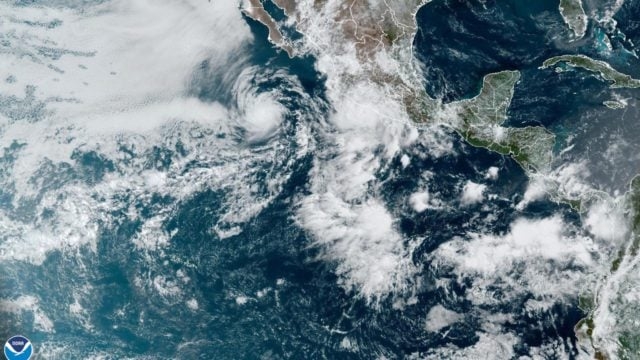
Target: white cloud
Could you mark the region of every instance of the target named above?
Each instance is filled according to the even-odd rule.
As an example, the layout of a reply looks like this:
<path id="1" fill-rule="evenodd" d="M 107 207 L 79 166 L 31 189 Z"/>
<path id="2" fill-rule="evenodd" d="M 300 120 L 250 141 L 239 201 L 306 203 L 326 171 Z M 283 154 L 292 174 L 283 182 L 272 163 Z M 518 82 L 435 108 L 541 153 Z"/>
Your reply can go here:
<path id="1" fill-rule="evenodd" d="M 57 249 L 68 251 L 87 245 L 95 251 L 98 233 L 98 226 L 95 220 L 96 204 L 95 200 L 86 195 L 79 188 L 71 186 L 67 191 L 61 191 L 55 194 L 51 193 L 43 197 L 39 205 L 42 209 L 53 208 L 57 210 L 55 221 L 41 224 L 37 227 L 21 222 L 10 220 L 0 209 L 0 260 L 15 260 L 26 261 L 36 264 L 42 264 L 49 252 Z"/>
<path id="2" fill-rule="evenodd" d="M 462 315 L 455 312 L 447 309 L 441 305 L 436 305 L 430 309 L 427 315 L 426 326 L 426 330 L 430 332 L 438 332 L 442 329 L 449 326 L 462 319 L 463 317 Z"/>
<path id="3" fill-rule="evenodd" d="M 178 285 L 177 281 L 170 279 L 162 275 L 158 275 L 153 278 L 152 283 L 153 287 L 158 294 L 164 297 L 173 297 L 178 296 L 182 294 L 182 290 Z"/>
<path id="4" fill-rule="evenodd" d="M 55 331 L 53 322 L 40 307 L 38 298 L 30 295 L 23 295 L 14 299 L 0 299 L 0 312 L 10 313 L 18 315 L 22 315 L 24 312 L 28 312 L 32 313 L 33 319 L 33 327 L 38 330 L 48 333 L 53 333 Z"/>
<path id="5" fill-rule="evenodd" d="M 546 181 L 543 177 L 535 176 L 531 176 L 522 200 L 516 205 L 516 209 L 522 210 L 528 205 L 532 202 L 542 199 L 546 195 L 549 190 L 549 186 Z"/>
<path id="6" fill-rule="evenodd" d="M 409 196 L 409 203 L 414 211 L 418 213 L 423 212 L 428 209 L 441 209 L 443 206 L 443 201 L 439 199 L 434 197 L 428 190 L 429 189 L 425 189 L 420 191 L 413 193 Z M 438 196 L 437 192 L 435 195 Z"/>
<path id="7" fill-rule="evenodd" d="M 262 140 L 272 135 L 280 125 L 287 110 L 278 101 L 279 94 L 275 91 L 271 92 L 258 92 L 258 89 L 252 83 L 252 79 L 258 71 L 257 67 L 245 68 L 238 77 L 234 91 L 240 114 L 238 117 L 239 124 L 247 133 L 249 141 L 257 141 Z"/>
<path id="8" fill-rule="evenodd" d="M 347 203 L 331 194 L 325 194 L 321 196 L 311 196 L 304 199 L 299 210 L 301 224 L 314 235 L 316 245 L 321 247 L 327 260 L 337 262 L 336 272 L 340 277 L 339 282 L 348 290 L 354 290 L 368 300 L 374 302 L 390 293 L 403 291 L 413 275 L 417 270 L 402 239 L 394 229 L 392 217 L 380 203 L 374 200 L 369 200 L 363 204 L 355 206 Z"/>
<path id="9" fill-rule="evenodd" d="M 496 333 L 492 333 L 478 332 L 477 335 L 479 338 L 477 342 L 471 346 L 460 348 L 454 345 L 450 345 L 445 347 L 439 347 L 427 353 L 426 359 L 440 359 L 463 360 L 488 359 L 510 359 L 515 357 L 514 347 L 518 342 L 518 338 L 510 332 Z"/>
<path id="10" fill-rule="evenodd" d="M 401 294 L 410 288 L 418 268 L 411 259 L 411 245 L 396 230 L 394 216 L 377 195 L 376 187 L 380 185 L 375 176 L 380 169 L 389 164 L 398 153 L 417 139 L 415 132 L 405 121 L 404 112 L 400 104 L 389 98 L 383 90 L 365 81 L 347 89 L 335 89 L 335 112 L 329 119 L 330 123 L 320 129 L 324 141 L 330 144 L 319 150 L 318 156 L 310 173 L 310 194 L 300 200 L 297 213 L 298 222 L 312 235 L 315 245 L 321 249 L 325 259 L 335 264 L 340 284 L 348 291 L 352 291 L 373 304 L 391 294 Z"/>
<path id="11" fill-rule="evenodd" d="M 592 255 L 597 252 L 591 239 L 574 233 L 577 229 L 564 222 L 558 215 L 542 219 L 530 219 L 520 218 L 513 222 L 509 231 L 503 234 L 481 234 L 471 233 L 468 240 L 457 238 L 441 245 L 432 255 L 436 264 L 450 264 L 460 280 L 467 279 L 473 281 L 466 298 L 478 305 L 485 304 L 499 305 L 522 294 L 532 294 L 537 301 L 528 303 L 528 311 L 534 311 L 538 308 L 547 308 L 549 301 L 555 302 L 578 293 L 587 280 L 580 268 L 589 268 L 596 265 Z M 501 296 L 495 297 L 496 289 L 502 289 Z"/>
<path id="12" fill-rule="evenodd" d="M 412 193 L 409 199 L 409 202 L 414 210 L 419 213 L 431 207 L 430 200 L 430 196 L 427 190 L 420 192 Z"/>
<path id="13" fill-rule="evenodd" d="M 186 303 L 187 306 L 190 310 L 195 311 L 199 309 L 199 305 L 197 300 L 192 298 L 193 299 L 189 299 Z"/>
<path id="14" fill-rule="evenodd" d="M 491 166 L 493 167 L 489 167 L 485 176 L 486 179 L 495 180 L 499 177 L 498 176 L 499 168 L 497 167 Z"/>
<path id="15" fill-rule="evenodd" d="M 282 120 L 285 110 L 283 106 L 267 95 L 258 95 L 248 107 L 245 111 L 244 115 L 241 119 L 245 121 L 243 125 L 249 134 L 249 140 L 251 141 L 260 140 L 271 135 L 275 131 Z"/>
<path id="16" fill-rule="evenodd" d="M 409 51 L 396 51 L 392 54 L 378 54 L 366 65 L 357 54 L 353 42 L 345 40 L 341 25 L 334 20 L 339 3 L 329 2 L 322 7 L 315 6 L 310 2 L 299 2 L 296 7 L 296 16 L 305 20 L 296 24 L 305 36 L 293 45 L 298 53 L 311 53 L 315 58 L 316 69 L 325 76 L 326 97 L 333 110 L 329 116 L 316 122 L 314 130 L 321 145 L 316 149 L 314 163 L 309 175 L 309 195 L 301 196 L 297 203 L 296 219 L 309 234 L 325 259 L 335 265 L 340 285 L 373 303 L 389 295 L 401 294 L 411 288 L 419 269 L 412 261 L 413 242 L 418 240 L 404 238 L 396 229 L 395 209 L 387 207 L 380 193 L 381 181 L 377 177 L 401 154 L 407 155 L 399 158 L 403 167 L 409 166 L 412 156 L 424 156 L 423 151 L 411 152 L 410 146 L 419 143 L 435 146 L 424 146 L 433 157 L 452 152 L 451 134 L 434 125 L 422 130 L 411 123 L 396 87 L 371 80 L 372 66 L 383 71 L 391 71 L 390 76 L 399 76 L 409 84 L 420 76 Z M 384 7 L 388 6 L 381 2 L 370 5 Z M 387 9 L 375 9 L 381 13 Z M 417 81 L 417 88 L 423 88 Z"/>
<path id="17" fill-rule="evenodd" d="M 236 304 L 239 305 L 245 305 L 249 300 L 249 298 L 245 296 L 237 296 L 235 299 Z"/>
<path id="18" fill-rule="evenodd" d="M 573 258 L 582 264 L 591 264 L 591 256 L 588 249 L 583 242 L 564 234 L 566 225 L 559 216 L 537 220 L 532 220 L 521 218 L 513 223 L 509 232 L 501 236 L 478 234 L 471 234 L 471 241 L 463 243 L 463 254 L 458 259 L 462 271 L 487 275 L 495 274 L 509 268 L 517 262 L 525 262 L 538 258 L 549 260 L 563 261 Z M 457 242 L 444 243 L 444 251 L 452 257 L 454 248 L 461 244 Z"/>
<path id="19" fill-rule="evenodd" d="M 91 318 L 89 311 L 81 304 L 81 299 L 86 300 L 84 295 L 88 294 L 87 293 L 88 286 L 84 286 L 79 292 L 73 294 L 74 302 L 69 305 L 69 311 L 70 315 L 74 317 L 81 325 L 84 329 L 88 331 L 93 331 L 94 327 L 90 320 Z"/>
<path id="20" fill-rule="evenodd" d="M 348 337 L 344 337 L 340 342 L 340 346 L 341 348 L 351 352 L 354 352 L 358 350 L 358 346 L 356 341 Z"/>
<path id="21" fill-rule="evenodd" d="M 610 201 L 599 201 L 590 206 L 583 223 L 587 230 L 598 238 L 613 243 L 620 243 L 629 233 L 629 222 L 624 213 L 625 209 L 624 205 L 618 202 Z"/>
<path id="22" fill-rule="evenodd" d="M 95 249 L 100 226 L 108 227 L 113 224 L 112 210 L 122 208 L 130 219 L 143 221 L 141 227 L 132 240 L 139 249 L 159 250 L 172 239 L 164 229 L 173 205 L 153 210 L 153 214 L 142 216 L 141 209 L 126 203 L 119 194 L 130 194 L 138 201 L 150 205 L 152 195 L 170 196 L 180 202 L 205 189 L 224 189 L 227 195 L 215 233 L 229 237 L 241 232 L 239 225 L 253 216 L 277 195 L 288 174 L 290 157 L 305 156 L 309 142 L 308 128 L 302 117 L 292 139 L 272 139 L 286 113 L 279 101 L 283 88 L 263 90 L 262 83 L 277 76 L 289 93 L 304 93 L 296 77 L 284 72 L 262 74 L 263 68 L 246 67 L 247 49 L 253 39 L 249 28 L 233 1 L 115 0 L 85 7 L 81 10 L 60 7 L 0 5 L 0 33 L 18 37 L 12 43 L 11 52 L 0 58 L 0 78 L 15 77 L 15 83 L 0 82 L 0 96 L 24 97 L 26 85 L 37 85 L 33 101 L 43 101 L 45 111 L 38 121 L 16 121 L 0 115 L 0 143 L 9 144 L 14 140 L 27 144 L 16 154 L 17 159 L 0 180 L 0 185 L 14 189 L 14 206 L 36 199 L 35 220 L 22 222 L 0 210 L 0 260 L 18 260 L 40 265 L 51 251 L 62 250 L 69 254 L 84 246 Z M 77 180 L 58 188 L 46 188 L 47 176 L 32 176 L 45 165 L 74 167 L 71 154 L 75 151 L 94 151 L 117 168 L 97 183 L 89 185 Z M 213 80 L 218 74 L 234 99 L 224 105 L 192 96 L 197 83 L 194 74 Z M 173 156 L 168 169 L 149 169 L 160 162 L 151 155 L 158 147 L 172 152 L 180 145 L 187 155 Z M 256 152 L 245 142 L 255 140 L 282 141 Z M 26 22 L 46 22 L 60 19 L 57 27 L 30 26 Z M 283 169 L 281 173 L 258 174 L 260 165 Z M 55 209 L 54 216 L 47 218 L 40 216 L 46 209 Z M 43 46 L 50 48 L 52 56 L 46 56 L 37 49 Z M 209 74 L 198 74 L 203 63 L 207 63 Z M 246 132 L 246 138 L 237 138 L 238 127 Z M 34 109 L 26 107 L 21 115 L 29 115 Z M 302 97 L 313 108 L 312 100 Z"/>
<path id="23" fill-rule="evenodd" d="M 45 22 L 60 20 L 61 25 L 53 28 L 35 27 L 19 22 L 1 21 L 0 31 L 12 31 L 24 41 L 21 47 L 15 47 L 13 56 L 5 54 L 0 62 L 0 72 L 15 75 L 19 84 L 39 84 L 38 94 L 44 97 L 55 96 L 65 98 L 75 98 L 81 101 L 81 106 L 65 103 L 59 104 L 66 114 L 80 116 L 97 113 L 111 113 L 173 97 L 180 94 L 189 81 L 189 75 L 200 61 L 211 59 L 214 64 L 228 61 L 227 57 L 239 47 L 251 40 L 251 34 L 233 2 L 204 2 L 193 0 L 178 1 L 160 0 L 116 0 L 85 7 L 81 10 L 73 9 L 0 5 L 2 15 L 23 20 Z M 53 49 L 70 50 L 75 53 L 63 53 L 58 57 L 46 57 L 34 51 L 35 57 L 20 56 L 40 45 Z M 64 74 L 53 71 L 48 65 L 58 67 Z M 14 65 L 15 58 L 19 59 L 19 68 Z"/>
<path id="24" fill-rule="evenodd" d="M 590 174 L 586 165 L 586 162 L 573 163 L 566 163 L 554 170 L 549 176 L 549 177 L 555 181 L 558 187 L 558 193 L 562 196 L 572 199 L 577 198 L 582 198 L 585 194 L 589 194 L 593 190 L 591 186 L 587 185 L 585 179 L 589 177 Z"/>
<path id="25" fill-rule="evenodd" d="M 409 165 L 411 160 L 409 156 L 407 154 L 403 154 L 403 155 L 400 160 L 401 160 L 402 167 L 405 168 Z"/>
<path id="26" fill-rule="evenodd" d="M 82 11 L 74 9 L 0 5 L 0 32 L 16 37 L 10 52 L 0 57 L 0 79 L 12 75 L 18 80 L 12 84 L 0 81 L 0 94 L 23 96 L 26 85 L 36 85 L 35 100 L 47 101 L 45 118 L 39 121 L 14 123 L 0 131 L 0 143 L 8 144 L 17 139 L 28 143 L 13 174 L 28 179 L 44 156 L 56 161 L 68 161 L 71 153 L 80 143 L 95 143 L 107 135 L 115 136 L 127 132 L 146 132 L 177 119 L 211 124 L 227 117 L 224 109 L 218 104 L 206 104 L 187 95 L 192 75 L 199 63 L 207 60 L 212 68 L 220 68 L 228 62 L 243 64 L 236 58 L 240 50 L 252 40 L 252 35 L 233 2 L 121 0 L 114 0 L 97 5 L 84 7 Z M 31 26 L 25 22 L 48 22 L 59 19 L 61 25 L 51 28 Z M 52 67 L 59 69 L 64 73 L 55 72 Z M 47 47 L 48 52 L 37 51 Z"/>
<path id="27" fill-rule="evenodd" d="M 471 181 L 467 181 L 467 182 L 464 186 L 460 201 L 464 205 L 469 205 L 484 201 L 484 193 L 486 189 L 486 185 L 476 183 Z"/>

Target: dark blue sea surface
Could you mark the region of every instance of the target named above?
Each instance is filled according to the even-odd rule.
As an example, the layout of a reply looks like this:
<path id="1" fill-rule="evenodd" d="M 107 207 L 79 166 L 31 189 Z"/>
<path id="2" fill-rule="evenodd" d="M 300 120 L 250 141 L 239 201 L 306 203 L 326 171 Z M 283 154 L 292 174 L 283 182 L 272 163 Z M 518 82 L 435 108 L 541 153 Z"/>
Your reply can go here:
<path id="1" fill-rule="evenodd" d="M 417 294 L 419 305 L 394 309 L 392 296 L 384 300 L 376 308 L 338 285 L 334 263 L 318 260 L 318 249 L 308 246 L 313 242 L 295 221 L 295 197 L 307 191 L 312 158 L 303 158 L 292 165 L 291 176 L 278 197 L 244 226 L 239 235 L 221 239 L 209 230 L 218 222 L 226 194 L 224 190 L 204 190 L 178 203 L 172 197 L 156 197 L 149 206 L 127 195 L 118 200 L 123 204 L 135 204 L 151 216 L 157 207 L 172 206 L 175 210 L 163 228 L 172 235 L 170 245 L 158 255 L 138 250 L 131 240 L 141 226 L 141 221 L 128 218 L 125 208 L 112 210 L 112 223 L 102 225 L 96 253 L 85 251 L 76 257 L 55 253 L 39 268 L 24 264 L 1 269 L 20 276 L 16 282 L 11 275 L 0 283 L 0 292 L 10 295 L 25 293 L 47 294 L 47 301 L 40 304 L 41 309 L 53 319 L 57 334 L 47 335 L 36 332 L 32 339 L 36 343 L 53 339 L 62 344 L 91 344 L 91 348 L 69 355 L 76 358 L 87 351 L 103 351 L 116 357 L 146 355 L 159 358 L 214 359 L 297 358 L 368 359 L 384 356 L 398 358 L 448 344 L 463 347 L 474 345 L 482 324 L 478 314 L 464 297 L 469 288 L 463 284 L 452 290 L 459 296 L 452 297 L 434 285 L 437 279 L 454 277 L 446 268 L 433 272 L 428 255 L 441 244 L 456 236 L 463 236 L 472 226 L 504 233 L 515 218 L 511 205 L 522 198 L 527 182 L 525 174 L 511 159 L 465 145 L 452 134 L 445 134 L 454 138 L 455 154 L 438 158 L 420 156 L 429 150 L 420 146 L 412 149 L 414 161 L 404 170 L 398 157 L 376 177 L 385 184 L 380 190 L 380 196 L 399 219 L 399 229 L 406 239 L 425 238 L 412 260 L 423 267 Z M 426 211 L 418 215 L 407 206 L 407 196 L 423 187 L 419 176 L 426 170 L 435 174 L 428 191 L 437 194 L 444 203 L 456 203 L 460 193 L 460 185 L 467 180 L 482 182 L 488 166 L 498 166 L 505 175 L 489 185 L 489 191 L 500 196 L 486 207 L 470 207 L 462 211 Z M 526 354 L 529 346 L 539 345 L 545 336 L 562 336 L 570 345 L 574 336 L 571 328 L 579 316 L 574 308 L 558 307 L 535 319 L 521 310 L 526 297 L 506 309 L 493 309 L 515 313 L 511 326 L 516 333 L 528 334 L 518 349 L 518 354 Z M 289 60 L 283 52 L 274 50 L 268 43 L 265 29 L 247 18 L 257 39 L 249 60 L 267 73 L 279 68 L 296 75 L 309 95 L 323 105 L 323 79 L 313 68 L 313 58 Z M 182 290 L 198 302 L 198 310 L 192 311 L 181 302 L 170 304 L 151 289 L 141 291 L 136 281 L 148 282 L 159 275 L 173 274 L 179 270 L 191 280 Z M 227 101 L 232 97 L 223 86 L 227 80 L 209 72 L 206 61 L 193 74 L 193 93 L 207 101 Z M 451 326 L 446 336 L 425 332 L 425 321 L 429 308 L 439 303 L 463 315 L 463 320 Z M 115 170 L 114 166 L 95 153 L 78 153 L 75 160 L 85 175 L 83 180 L 92 184 Z M 69 316 L 67 307 L 80 284 L 92 289 L 82 295 L 91 317 L 92 328 L 81 332 L 77 319 Z M 535 218 L 568 211 L 546 200 L 528 207 L 524 215 Z M 155 159 L 167 164 L 180 158 L 181 150 L 177 148 L 159 149 Z M 2 323 L 0 336 L 8 335 L 20 324 L 30 324 L 29 319 L 12 318 Z M 230 294 L 254 296 L 268 288 L 260 302 L 251 298 L 244 304 L 238 304 Z M 292 110 L 304 105 L 293 93 L 283 99 L 283 104 Z M 300 120 L 290 116 L 282 136 L 287 136 Z M 266 91 L 281 84 L 275 79 L 259 84 Z M 354 352 L 340 346 L 346 335 L 356 347 Z M 325 108 L 327 113 L 311 114 L 318 122 L 332 110 Z M 490 224 L 482 220 L 490 214 L 496 215 Z M 472 87 L 477 87 L 478 77 L 468 79 Z M 455 78 L 446 82 L 464 88 Z M 476 70 L 479 77 L 486 68 Z"/>
<path id="2" fill-rule="evenodd" d="M 407 150 L 412 160 L 405 168 L 398 154 L 376 174 L 376 194 L 397 220 L 395 225 L 405 241 L 422 240 L 411 261 L 422 269 L 414 280 L 418 305 L 394 306 L 394 296 L 385 297 L 375 306 L 340 286 L 335 272 L 337 264 L 319 258 L 320 251 L 296 221 L 296 200 L 308 193 L 313 157 L 293 158 L 298 146 L 293 136 L 301 122 L 321 123 L 334 111 L 326 99 L 324 77 L 316 71 L 314 57 L 288 59 L 287 53 L 275 49 L 268 41 L 266 28 L 245 16 L 255 38 L 240 67 L 233 58 L 222 73 L 204 58 L 192 73 L 189 92 L 205 102 L 232 103 L 234 94 L 231 86 L 246 64 L 258 67 L 263 77 L 251 79 L 262 92 L 289 86 L 285 79 L 275 75 L 279 70 L 295 76 L 305 92 L 282 91 L 281 105 L 305 117 L 288 115 L 279 135 L 284 149 L 277 155 L 287 159 L 289 177 L 278 196 L 243 226 L 239 234 L 222 239 L 212 230 L 226 211 L 227 189 L 204 189 L 185 199 L 156 195 L 149 204 L 131 194 L 121 194 L 108 222 L 100 223 L 97 251 L 83 250 L 71 257 L 60 251 L 49 255 L 41 267 L 19 262 L 0 265 L 0 293 L 12 299 L 20 294 L 45 294 L 39 306 L 53 320 L 56 333 L 48 334 L 32 329 L 33 313 L 14 314 L 0 322 L 0 338 L 7 338 L 20 327 L 35 344 L 53 340 L 61 344 L 82 344 L 68 358 L 81 358 L 92 352 L 103 352 L 118 358 L 137 356 L 164 359 L 348 359 L 399 358 L 445 346 L 469 347 L 476 343 L 483 328 L 483 314 L 510 314 L 505 328 L 523 339 L 515 347 L 516 356 L 528 355 L 531 348 L 559 339 L 567 353 L 576 354 L 574 326 L 584 314 L 577 306 L 577 293 L 541 312 L 527 312 L 525 304 L 535 296 L 521 293 L 512 301 L 478 309 L 466 296 L 474 290 L 469 278 L 458 281 L 454 268 L 432 265 L 434 250 L 456 237 L 465 238 L 469 232 L 505 234 L 517 218 L 538 219 L 559 215 L 566 223 L 579 224 L 579 216 L 568 207 L 542 198 L 518 212 L 513 206 L 522 200 L 530 180 L 513 159 L 465 144 L 454 132 L 441 134 L 453 142 L 452 152 L 439 157 L 431 156 L 427 145 L 418 144 Z M 550 56 L 586 49 L 596 56 L 599 51 L 583 42 L 570 45 L 568 32 L 557 10 L 557 1 L 478 1 L 448 0 L 432 2 L 419 10 L 417 17 L 419 30 L 414 43 L 419 59 L 424 63 L 428 94 L 450 101 L 473 96 L 480 90 L 483 75 L 502 70 L 521 70 L 522 78 L 516 86 L 506 126 L 544 126 L 558 135 L 556 154 L 568 144 L 570 135 L 577 139 L 573 157 L 591 156 L 593 137 L 622 131 L 636 137 L 637 110 L 611 110 L 601 105 L 615 94 L 638 100 L 637 90 L 613 90 L 591 74 L 577 70 L 558 73 L 537 68 Z M 96 152 L 77 151 L 71 165 L 51 169 L 60 183 L 46 184 L 54 188 L 75 180 L 94 185 L 119 168 Z M 169 220 L 160 226 L 172 235 L 168 246 L 157 252 L 139 250 L 132 240 L 143 224 L 161 208 L 172 208 Z M 138 285 L 178 271 L 190 280 L 181 286 L 186 298 L 197 300 L 197 309 L 189 309 L 183 301 L 158 296 L 155 289 Z M 425 322 L 430 309 L 439 303 L 463 317 L 438 334 L 425 331 Z M 185 149 L 177 144 L 148 153 L 150 168 L 164 169 L 185 156 Z M 463 208 L 459 203 L 461 188 L 468 181 L 486 184 L 492 199 Z M 442 201 L 444 208 L 415 213 L 407 201 L 410 195 L 425 189 Z M 636 39 L 640 32 L 631 15 L 640 11 L 625 3 L 618 25 L 629 38 Z M 92 326 L 84 329 L 77 317 L 70 316 L 68 306 L 76 296 L 82 296 Z M 284 169 L 274 168 L 274 163 L 264 162 L 255 170 L 265 179 Z M 9 164 L 19 144 L 4 147 L 0 165 Z M 9 208 L 13 200 L 11 193 L 0 188 L 0 207 Z M 130 219 L 127 210 L 130 205 L 142 210 L 143 219 Z M 486 179 L 487 168 L 499 167 L 501 176 L 491 181 Z M 30 213 L 34 204 L 24 204 L 24 210 L 8 211 L 17 215 Z M 332 146 L 316 135 L 317 147 Z M 221 133 L 204 134 L 212 138 L 238 135 Z M 624 179 L 635 167 L 634 161 L 619 178 Z M 442 280 L 452 280 L 446 290 L 436 284 Z M 249 144 L 256 152 L 265 144 Z M 269 1 L 268 11 L 279 12 Z M 345 338 L 349 338 L 350 348 L 343 347 Z M 206 166 L 195 161 L 190 167 Z M 587 37 L 598 35 L 592 29 Z"/>
<path id="3" fill-rule="evenodd" d="M 424 63 L 427 92 L 433 97 L 442 97 L 446 102 L 473 96 L 479 91 L 482 77 L 486 74 L 503 70 L 519 70 L 529 67 L 537 67 L 547 58 L 568 51 L 558 48 L 566 45 L 561 42 L 567 31 L 557 8 L 557 1 L 550 0 L 536 1 L 480 1 L 447 0 L 432 2 L 422 7 L 417 14 L 418 31 L 414 43 L 418 59 Z"/>
<path id="4" fill-rule="evenodd" d="M 482 85 L 481 79 L 486 74 L 503 70 L 520 70 L 522 79 L 517 83 L 505 126 L 543 126 L 556 134 L 555 154 L 559 153 L 568 146 L 575 145 L 572 150 L 557 161 L 588 161 L 589 178 L 593 186 L 608 192 L 623 191 L 640 167 L 637 157 L 614 160 L 603 158 L 609 145 L 621 142 L 633 142 L 637 133 L 629 122 L 636 112 L 633 106 L 623 110 L 613 110 L 603 106 L 603 102 L 617 98 L 638 99 L 640 90 L 611 89 L 608 82 L 588 70 L 564 67 L 565 71 L 557 74 L 553 69 L 540 70 L 543 61 L 553 56 L 564 54 L 582 54 L 608 62 L 618 70 L 636 77 L 640 76 L 640 62 L 633 52 L 634 37 L 638 37 L 637 15 L 637 2 L 626 1 L 616 15 L 617 27 L 591 20 L 584 39 L 576 40 L 571 37 L 557 9 L 557 1 L 526 2 L 522 1 L 462 1 L 451 0 L 428 3 L 417 14 L 419 29 L 414 44 L 418 57 L 424 64 L 427 93 L 451 101 L 476 96 Z M 613 2 L 587 3 L 585 11 L 601 15 L 613 6 Z M 604 44 L 605 36 L 613 46 L 611 52 Z"/>
<path id="5" fill-rule="evenodd" d="M 516 127 L 541 125 L 551 129 L 564 119 L 577 116 L 587 109 L 602 106 L 602 101 L 610 99 L 610 92 L 607 84 L 597 79 L 586 71 L 568 71 L 560 73 L 556 73 L 553 68 L 542 70 L 535 68 L 522 71 L 520 81 L 516 84 L 514 93 L 505 126 L 512 126 Z M 577 126 L 580 121 L 576 121 Z"/>
<path id="6" fill-rule="evenodd" d="M 638 51 L 636 47 L 640 42 L 640 23 L 638 20 L 638 13 L 640 13 L 640 4 L 636 1 L 624 1 L 621 7 L 613 18 L 616 22 L 615 28 L 608 27 L 613 47 L 617 56 L 613 59 L 613 66 L 637 78 L 640 78 L 640 66 L 638 66 Z"/>

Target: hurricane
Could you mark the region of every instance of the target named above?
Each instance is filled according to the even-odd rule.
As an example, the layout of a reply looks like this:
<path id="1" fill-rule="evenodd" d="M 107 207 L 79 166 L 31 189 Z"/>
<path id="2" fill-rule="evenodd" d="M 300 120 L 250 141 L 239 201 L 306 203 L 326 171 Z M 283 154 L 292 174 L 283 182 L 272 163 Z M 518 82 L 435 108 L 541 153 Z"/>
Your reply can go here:
<path id="1" fill-rule="evenodd" d="M 11 0 L 0 3 L 0 317 L 0 337 L 27 336 L 37 359 L 635 359 L 640 358 L 639 278 L 640 159 L 637 155 L 640 62 L 634 43 L 640 42 L 639 7 L 635 1 L 549 0 L 536 1 L 380 0 Z"/>

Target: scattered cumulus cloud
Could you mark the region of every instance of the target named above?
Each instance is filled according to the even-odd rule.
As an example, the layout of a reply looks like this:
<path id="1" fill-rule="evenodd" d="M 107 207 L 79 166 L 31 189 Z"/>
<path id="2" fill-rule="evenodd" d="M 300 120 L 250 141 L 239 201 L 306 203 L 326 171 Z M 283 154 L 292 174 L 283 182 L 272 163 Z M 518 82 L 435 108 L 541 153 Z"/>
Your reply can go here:
<path id="1" fill-rule="evenodd" d="M 470 205 L 478 203 L 483 201 L 485 197 L 486 185 L 476 183 L 471 181 L 467 181 L 463 188 L 461 197 L 460 201 L 462 205 Z"/>

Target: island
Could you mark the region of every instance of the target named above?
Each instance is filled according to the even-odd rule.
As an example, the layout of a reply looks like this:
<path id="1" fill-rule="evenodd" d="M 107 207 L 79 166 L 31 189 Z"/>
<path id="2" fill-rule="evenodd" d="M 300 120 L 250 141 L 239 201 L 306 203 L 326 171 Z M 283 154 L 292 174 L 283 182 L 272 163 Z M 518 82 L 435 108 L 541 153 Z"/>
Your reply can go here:
<path id="1" fill-rule="evenodd" d="M 576 68 L 581 68 L 591 72 L 599 74 L 604 80 L 611 82 L 610 88 L 640 88 L 640 80 L 632 78 L 631 76 L 620 72 L 611 67 L 607 62 L 596 60 L 584 55 L 562 55 L 550 58 L 544 61 L 540 69 L 546 69 L 561 64 Z"/>
<path id="2" fill-rule="evenodd" d="M 608 100 L 603 102 L 603 105 L 611 109 L 622 109 L 626 108 L 627 104 L 625 102 L 618 100 Z"/>

